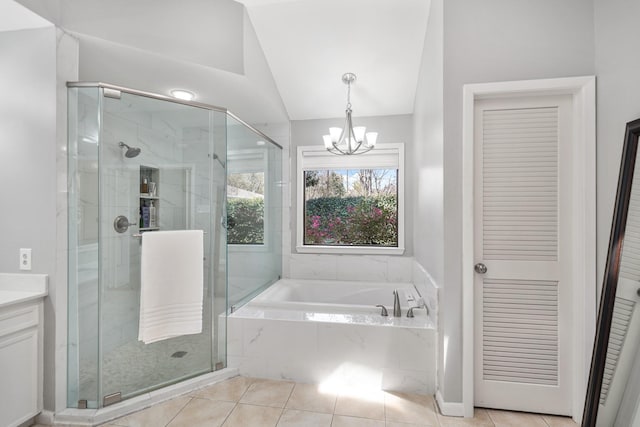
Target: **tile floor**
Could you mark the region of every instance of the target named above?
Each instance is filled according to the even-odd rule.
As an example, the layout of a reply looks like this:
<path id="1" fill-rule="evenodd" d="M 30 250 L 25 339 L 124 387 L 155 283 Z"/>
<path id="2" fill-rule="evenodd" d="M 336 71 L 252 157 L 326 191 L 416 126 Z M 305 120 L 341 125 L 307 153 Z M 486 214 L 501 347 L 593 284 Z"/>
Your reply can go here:
<path id="1" fill-rule="evenodd" d="M 492 427 L 562 427 L 577 426 L 568 418 L 476 408 L 474 419 L 440 416 L 432 396 L 391 392 L 347 390 L 327 390 L 320 386 L 290 382 L 240 377 L 235 378 L 204 388 L 108 423 L 103 427 L 196 427 L 200 426 L 247 427 L 453 427 L 471 426 Z"/>

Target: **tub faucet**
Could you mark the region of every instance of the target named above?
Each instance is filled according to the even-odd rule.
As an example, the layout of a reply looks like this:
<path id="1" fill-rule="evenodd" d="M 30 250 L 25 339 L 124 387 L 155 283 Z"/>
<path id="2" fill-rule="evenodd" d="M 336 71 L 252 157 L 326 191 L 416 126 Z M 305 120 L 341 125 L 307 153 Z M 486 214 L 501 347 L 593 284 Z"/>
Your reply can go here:
<path id="1" fill-rule="evenodd" d="M 381 316 L 385 317 L 388 316 L 388 312 L 385 306 L 380 304 L 379 304 L 375 306 L 381 308 Z"/>
<path id="2" fill-rule="evenodd" d="M 402 317 L 398 291 L 397 289 L 393 291 L 394 298 L 393 313 L 394 318 L 395 317 Z"/>
<path id="3" fill-rule="evenodd" d="M 409 318 L 413 318 L 414 316 L 413 311 L 414 309 L 418 309 L 425 308 L 426 310 L 426 315 L 429 316 L 429 308 L 420 298 L 419 305 L 412 307 L 409 308 L 407 313 L 407 317 Z"/>

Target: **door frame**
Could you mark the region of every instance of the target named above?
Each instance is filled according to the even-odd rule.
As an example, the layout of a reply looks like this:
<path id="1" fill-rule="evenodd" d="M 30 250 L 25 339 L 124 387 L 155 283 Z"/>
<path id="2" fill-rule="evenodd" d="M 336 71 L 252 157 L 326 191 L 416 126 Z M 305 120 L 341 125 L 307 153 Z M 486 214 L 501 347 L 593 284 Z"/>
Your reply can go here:
<path id="1" fill-rule="evenodd" d="M 472 84 L 463 85 L 462 195 L 462 365 L 462 414 L 456 414 L 472 418 L 474 407 L 474 198 L 474 109 L 477 100 L 491 98 L 504 98 L 522 96 L 571 95 L 573 118 L 573 133 L 571 143 L 571 152 L 574 160 L 571 189 L 574 196 L 572 207 L 574 216 L 571 247 L 572 261 L 571 265 L 573 302 L 572 311 L 572 349 L 579 349 L 572 354 L 572 399 L 573 419 L 580 423 L 585 395 L 596 321 L 596 152 L 595 148 L 596 134 L 595 76 Z"/>

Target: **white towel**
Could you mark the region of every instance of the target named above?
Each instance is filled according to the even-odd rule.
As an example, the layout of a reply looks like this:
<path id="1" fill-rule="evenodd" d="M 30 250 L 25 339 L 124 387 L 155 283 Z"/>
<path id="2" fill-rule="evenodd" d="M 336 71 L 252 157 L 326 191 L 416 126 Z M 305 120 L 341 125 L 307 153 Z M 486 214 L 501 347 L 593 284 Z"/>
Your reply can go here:
<path id="1" fill-rule="evenodd" d="M 140 311 L 139 324 L 139 340 L 147 344 L 182 335 L 202 333 L 203 285 L 203 230 L 180 230 L 178 231 L 160 231 L 143 233 L 142 238 Z"/>

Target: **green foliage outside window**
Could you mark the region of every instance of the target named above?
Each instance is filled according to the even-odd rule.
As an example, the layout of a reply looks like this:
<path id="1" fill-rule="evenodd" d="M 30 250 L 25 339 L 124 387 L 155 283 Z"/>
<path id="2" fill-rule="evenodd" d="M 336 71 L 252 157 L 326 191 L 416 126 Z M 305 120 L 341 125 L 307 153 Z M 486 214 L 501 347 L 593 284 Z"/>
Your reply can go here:
<path id="1" fill-rule="evenodd" d="M 314 199 L 307 201 L 305 212 L 305 245 L 375 246 L 394 247 L 398 246 L 397 201 L 397 195 L 364 196 L 339 198 L 334 197 Z"/>
<path id="2" fill-rule="evenodd" d="M 264 200 L 261 198 L 229 198 L 227 202 L 227 240 L 228 244 L 264 244 Z"/>
<path id="3" fill-rule="evenodd" d="M 398 247 L 398 224 L 397 169 L 319 169 L 304 171 L 305 184 L 304 193 L 304 245 L 339 246 L 365 246 Z"/>

